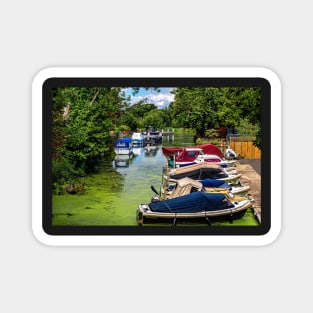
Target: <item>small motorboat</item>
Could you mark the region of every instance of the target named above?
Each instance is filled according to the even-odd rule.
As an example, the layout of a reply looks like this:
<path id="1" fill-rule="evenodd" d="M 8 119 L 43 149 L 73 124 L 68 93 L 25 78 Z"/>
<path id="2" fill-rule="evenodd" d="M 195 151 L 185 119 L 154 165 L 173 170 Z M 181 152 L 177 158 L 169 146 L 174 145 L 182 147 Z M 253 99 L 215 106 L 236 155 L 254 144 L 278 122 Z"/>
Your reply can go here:
<path id="1" fill-rule="evenodd" d="M 200 144 L 202 145 L 191 146 L 188 148 L 198 148 L 202 149 L 204 154 L 211 154 L 219 156 L 220 158 L 224 158 L 224 154 L 222 152 L 216 145 L 212 144 Z M 182 147 L 162 147 L 162 151 L 164 156 L 169 156 L 174 154 L 178 154 L 180 152 L 185 148 Z"/>
<path id="2" fill-rule="evenodd" d="M 217 194 L 201 192 L 195 192 L 182 196 L 166 200 L 152 202 L 148 204 L 140 204 L 137 209 L 136 214 L 136 219 L 139 227 L 140 226 L 147 222 L 159 221 L 165 222 L 170 221 L 174 227 L 178 220 L 193 220 L 198 219 L 206 221 L 209 225 L 216 219 L 228 219 L 231 224 L 235 218 L 236 219 L 241 217 L 245 214 L 246 210 L 252 207 L 252 201 L 251 201 L 245 197 L 239 197 L 237 196 L 235 200 L 231 200 L 226 194 Z"/>
<path id="3" fill-rule="evenodd" d="M 114 141 L 114 151 L 116 155 L 128 155 L 132 154 L 133 150 L 133 147 L 131 138 L 121 138 Z"/>
<path id="4" fill-rule="evenodd" d="M 132 135 L 131 140 L 132 138 L 132 142 L 134 146 L 143 146 L 145 142 L 145 138 L 143 134 L 140 132 L 134 132 Z"/>
<path id="5" fill-rule="evenodd" d="M 161 189 L 160 198 L 162 200 L 166 199 L 175 198 L 184 195 L 189 194 L 196 191 L 200 191 L 210 193 L 218 193 L 227 194 L 231 197 L 233 195 L 248 196 L 247 192 L 251 189 L 250 186 L 244 185 L 234 185 L 227 182 L 223 180 L 210 179 L 206 179 L 198 181 L 187 177 L 177 180 L 172 180 L 165 182 Z M 157 193 L 154 187 L 153 191 Z"/>
<path id="6" fill-rule="evenodd" d="M 178 180 L 183 178 L 188 177 L 195 180 L 203 180 L 208 178 L 215 179 L 223 180 L 229 183 L 238 184 L 240 181 L 240 177 L 243 175 L 235 170 L 229 170 L 219 167 L 215 165 L 210 166 L 209 163 L 204 166 L 200 165 L 193 165 L 186 167 L 178 168 L 164 173 L 163 178 L 165 180 L 174 179 Z"/>
<path id="7" fill-rule="evenodd" d="M 246 185 L 242 185 L 241 183 L 237 184 L 233 184 L 224 180 L 208 179 L 198 181 L 202 184 L 205 192 L 214 193 L 226 193 L 230 192 L 232 194 L 236 195 L 247 196 L 247 193 L 251 190 L 250 186 Z"/>
<path id="8" fill-rule="evenodd" d="M 205 154 L 201 148 L 181 148 L 183 149 L 175 154 L 169 156 L 168 162 L 169 166 L 174 168 L 187 166 L 200 163 L 208 162 L 212 162 L 217 163 L 222 167 L 226 167 L 233 166 L 235 165 L 237 161 L 235 160 L 226 160 L 217 155 L 213 154 Z"/>
<path id="9" fill-rule="evenodd" d="M 148 144 L 154 144 L 161 143 L 162 141 L 162 133 L 153 126 L 146 126 L 145 132 L 144 130 L 142 133 L 143 137 L 144 135 L 145 143 Z"/>
<path id="10" fill-rule="evenodd" d="M 199 169 L 208 168 L 212 168 L 221 169 L 219 163 L 213 162 L 201 162 L 203 163 L 198 163 L 187 166 L 176 168 L 167 167 L 166 169 L 171 175 L 176 174 L 184 173 Z M 225 167 L 227 168 L 222 168 L 223 171 L 229 173 L 236 173 L 236 168 L 234 167 Z"/>

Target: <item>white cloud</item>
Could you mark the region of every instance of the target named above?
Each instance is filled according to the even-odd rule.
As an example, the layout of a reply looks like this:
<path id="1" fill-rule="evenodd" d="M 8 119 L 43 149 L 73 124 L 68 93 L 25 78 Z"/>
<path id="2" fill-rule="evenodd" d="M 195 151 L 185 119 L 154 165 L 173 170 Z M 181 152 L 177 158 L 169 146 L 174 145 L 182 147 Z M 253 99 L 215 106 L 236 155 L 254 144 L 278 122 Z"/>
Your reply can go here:
<path id="1" fill-rule="evenodd" d="M 164 102 L 166 101 L 157 101 L 159 102 L 155 102 L 154 104 L 159 107 L 164 107 L 166 103 Z"/>
<path id="2" fill-rule="evenodd" d="M 174 101 L 174 95 L 166 93 L 160 93 L 156 94 L 153 94 L 148 96 L 148 100 L 155 104 L 155 105 L 160 106 L 167 106 L 169 103 Z"/>
<path id="3" fill-rule="evenodd" d="M 132 105 L 133 104 L 134 104 L 145 99 L 147 97 L 139 96 L 132 96 L 130 101 Z"/>
<path id="4" fill-rule="evenodd" d="M 152 103 L 156 105 L 158 108 L 162 108 L 167 107 L 170 103 L 174 101 L 174 95 L 170 93 L 172 89 L 173 88 L 160 88 L 160 92 L 159 92 L 152 90 L 147 90 L 141 89 L 140 94 L 138 94 L 134 96 L 131 94 L 130 89 L 129 89 L 127 94 L 131 96 L 130 102 L 133 104 L 144 100 L 148 103 Z"/>

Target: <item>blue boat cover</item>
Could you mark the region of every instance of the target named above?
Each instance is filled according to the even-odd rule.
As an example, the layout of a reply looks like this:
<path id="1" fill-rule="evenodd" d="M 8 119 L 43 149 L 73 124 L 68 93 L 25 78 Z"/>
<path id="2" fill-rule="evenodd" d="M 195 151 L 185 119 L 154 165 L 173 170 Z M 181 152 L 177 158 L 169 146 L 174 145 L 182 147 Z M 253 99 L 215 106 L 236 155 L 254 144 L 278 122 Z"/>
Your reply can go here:
<path id="1" fill-rule="evenodd" d="M 114 147 L 117 148 L 130 148 L 132 142 L 131 138 L 121 138 L 123 139 L 119 139 L 115 140 Z"/>
<path id="2" fill-rule="evenodd" d="M 201 192 L 195 192 L 190 194 L 175 198 L 161 201 L 157 202 L 153 202 L 149 204 L 150 209 L 154 212 L 173 213 L 196 213 L 206 211 L 213 211 L 225 209 L 234 207 L 234 205 L 230 202 L 227 199 L 224 194 L 213 194 Z"/>
<path id="3" fill-rule="evenodd" d="M 201 180 L 198 182 L 202 183 L 203 187 L 216 188 L 224 188 L 229 189 L 230 187 L 228 183 L 223 180 L 221 180 L 206 178 L 208 179 Z"/>

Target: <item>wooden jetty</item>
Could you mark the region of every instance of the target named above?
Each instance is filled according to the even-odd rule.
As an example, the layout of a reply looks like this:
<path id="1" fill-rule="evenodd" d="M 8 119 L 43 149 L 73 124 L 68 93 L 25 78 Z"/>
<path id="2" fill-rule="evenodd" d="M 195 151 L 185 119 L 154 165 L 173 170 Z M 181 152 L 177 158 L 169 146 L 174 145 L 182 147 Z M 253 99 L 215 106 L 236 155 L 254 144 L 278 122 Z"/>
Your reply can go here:
<path id="1" fill-rule="evenodd" d="M 242 174 L 240 181 L 241 181 L 243 185 L 249 185 L 251 188 L 250 194 L 254 200 L 253 209 L 255 215 L 259 223 L 261 224 L 261 176 L 254 170 L 250 164 L 240 164 L 240 159 L 235 169 Z"/>

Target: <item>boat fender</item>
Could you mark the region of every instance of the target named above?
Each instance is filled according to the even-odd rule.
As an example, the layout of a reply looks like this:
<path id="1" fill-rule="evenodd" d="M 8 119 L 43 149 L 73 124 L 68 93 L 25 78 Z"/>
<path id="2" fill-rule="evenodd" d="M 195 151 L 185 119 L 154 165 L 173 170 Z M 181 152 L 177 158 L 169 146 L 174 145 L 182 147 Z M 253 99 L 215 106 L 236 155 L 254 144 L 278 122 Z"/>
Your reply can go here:
<path id="1" fill-rule="evenodd" d="M 233 214 L 232 209 L 229 217 L 229 220 L 230 224 L 233 224 Z"/>
<path id="2" fill-rule="evenodd" d="M 157 196 L 155 196 L 151 198 L 151 202 L 159 202 L 160 200 L 161 199 Z"/>
<path id="3" fill-rule="evenodd" d="M 211 223 L 211 219 L 210 221 L 209 217 L 206 216 L 205 218 L 208 224 L 208 226 L 209 226 L 213 225 Z"/>

